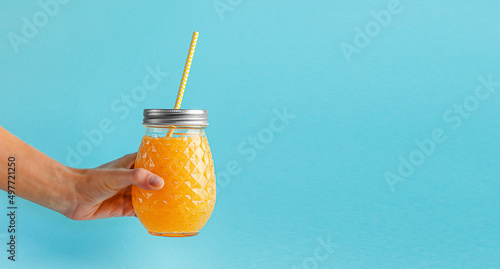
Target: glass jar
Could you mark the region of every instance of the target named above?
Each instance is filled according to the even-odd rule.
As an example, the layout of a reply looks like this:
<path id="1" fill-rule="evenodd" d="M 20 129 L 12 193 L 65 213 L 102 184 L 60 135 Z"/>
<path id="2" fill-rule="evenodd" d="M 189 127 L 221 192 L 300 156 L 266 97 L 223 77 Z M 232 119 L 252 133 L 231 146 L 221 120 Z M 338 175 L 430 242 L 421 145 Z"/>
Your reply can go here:
<path id="1" fill-rule="evenodd" d="M 216 196 L 216 186 L 213 159 L 205 132 L 207 124 L 207 110 L 145 109 L 144 114 L 144 120 L 143 124 L 146 128 L 135 162 L 135 168 L 144 168 L 158 175 L 164 179 L 165 183 L 162 189 L 154 191 L 143 190 L 133 184 L 132 189 L 132 203 L 137 216 L 143 225 L 151 235 L 180 237 L 196 235 L 207 222 L 213 212 Z"/>

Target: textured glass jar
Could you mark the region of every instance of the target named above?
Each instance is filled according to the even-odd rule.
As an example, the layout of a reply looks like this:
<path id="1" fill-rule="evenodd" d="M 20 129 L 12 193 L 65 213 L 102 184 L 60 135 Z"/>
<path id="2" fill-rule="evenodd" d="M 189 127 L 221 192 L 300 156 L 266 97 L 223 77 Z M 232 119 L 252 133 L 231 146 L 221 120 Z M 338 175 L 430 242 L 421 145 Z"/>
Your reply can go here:
<path id="1" fill-rule="evenodd" d="M 199 114 L 193 117 L 192 113 L 203 113 L 206 118 L 206 111 L 202 110 L 145 110 L 144 126 L 146 130 L 139 148 L 134 168 L 144 168 L 162 177 L 165 183 L 162 189 L 155 191 L 144 190 L 132 185 L 132 202 L 137 216 L 149 233 L 155 235 L 180 237 L 196 235 L 207 222 L 211 215 L 215 205 L 216 191 L 215 175 L 212 156 L 205 132 L 206 124 L 206 119 L 200 121 Z M 151 111 L 155 112 L 155 116 L 151 116 Z M 191 125 L 174 125 L 179 123 Z"/>

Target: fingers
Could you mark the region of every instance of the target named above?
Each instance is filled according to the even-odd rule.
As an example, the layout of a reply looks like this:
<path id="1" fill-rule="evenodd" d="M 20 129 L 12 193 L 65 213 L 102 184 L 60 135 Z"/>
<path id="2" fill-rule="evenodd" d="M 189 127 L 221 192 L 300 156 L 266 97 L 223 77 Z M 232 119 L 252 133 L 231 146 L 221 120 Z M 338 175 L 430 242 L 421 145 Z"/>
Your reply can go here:
<path id="1" fill-rule="evenodd" d="M 135 152 L 133 153 L 127 154 L 120 158 L 102 165 L 97 168 L 132 168 L 134 164 L 137 153 Z"/>
<path id="2" fill-rule="evenodd" d="M 112 190 L 118 190 L 126 187 L 133 184 L 137 186 L 142 189 L 149 190 L 157 190 L 162 188 L 164 184 L 164 180 L 160 177 L 149 171 L 145 169 L 140 168 L 138 169 L 115 169 L 106 171 L 104 182 L 107 187 Z"/>

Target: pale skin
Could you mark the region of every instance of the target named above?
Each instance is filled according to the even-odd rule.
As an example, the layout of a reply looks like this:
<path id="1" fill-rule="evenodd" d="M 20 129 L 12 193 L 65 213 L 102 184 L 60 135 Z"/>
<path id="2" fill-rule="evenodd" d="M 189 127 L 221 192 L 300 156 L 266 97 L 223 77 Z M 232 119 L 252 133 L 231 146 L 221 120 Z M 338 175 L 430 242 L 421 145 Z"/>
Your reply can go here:
<path id="1" fill-rule="evenodd" d="M 73 220 L 90 220 L 114 217 L 135 216 L 131 200 L 131 184 L 146 190 L 157 190 L 163 188 L 164 180 L 160 177 L 142 168 L 132 169 L 136 153 L 132 153 L 93 169 L 78 169 L 65 166 L 34 148 L 4 129 L 0 126 L 0 176 L 0 189 L 7 191 L 8 187 L 8 158 L 14 155 L 16 168 L 15 185 L 15 195 L 60 213 Z"/>

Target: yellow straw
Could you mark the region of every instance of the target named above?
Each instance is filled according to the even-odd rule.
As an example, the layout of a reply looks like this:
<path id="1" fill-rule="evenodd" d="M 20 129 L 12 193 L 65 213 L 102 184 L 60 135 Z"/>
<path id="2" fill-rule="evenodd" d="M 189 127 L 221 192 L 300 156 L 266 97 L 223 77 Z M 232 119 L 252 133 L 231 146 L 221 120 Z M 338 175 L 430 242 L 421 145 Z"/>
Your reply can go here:
<path id="1" fill-rule="evenodd" d="M 189 73 L 197 41 L 199 33 L 195 31 L 193 34 L 188 54 L 180 85 L 174 108 L 175 109 L 180 109 L 181 104 Z"/>

